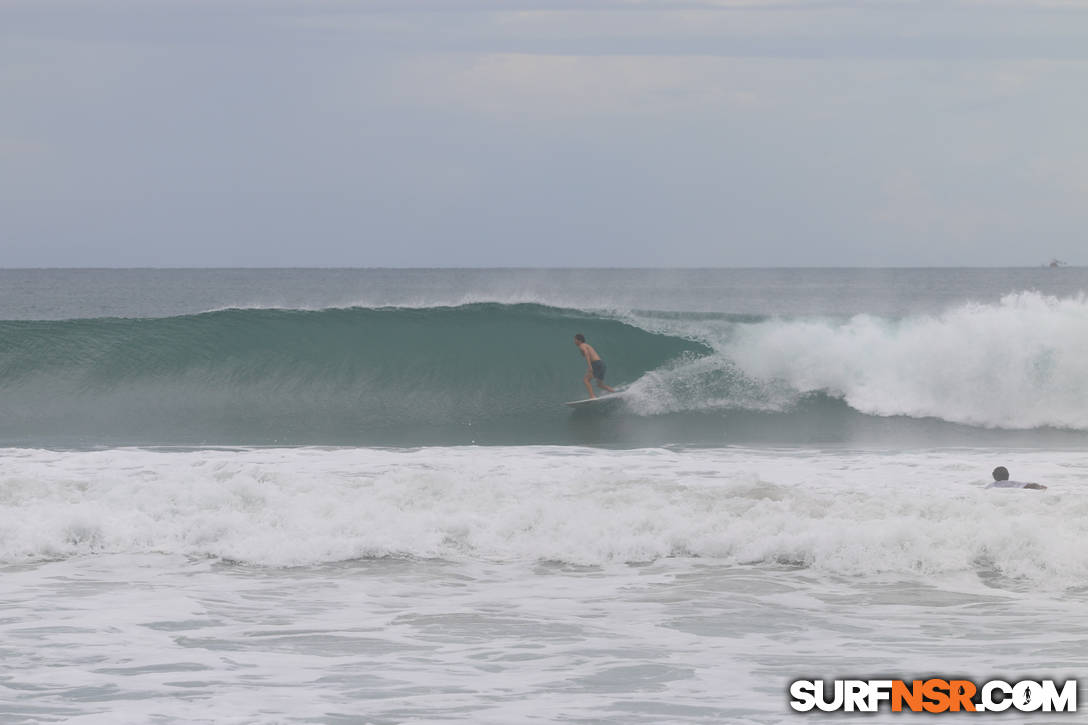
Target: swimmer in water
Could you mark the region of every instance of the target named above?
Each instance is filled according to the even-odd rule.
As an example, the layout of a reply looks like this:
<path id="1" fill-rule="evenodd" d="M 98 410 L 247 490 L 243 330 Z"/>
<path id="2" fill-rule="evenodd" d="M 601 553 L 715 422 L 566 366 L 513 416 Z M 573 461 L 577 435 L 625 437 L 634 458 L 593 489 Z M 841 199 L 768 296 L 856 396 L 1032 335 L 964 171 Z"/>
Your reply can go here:
<path id="1" fill-rule="evenodd" d="M 985 487 L 988 488 L 1018 488 L 1025 489 L 1046 490 L 1047 486 L 1041 484 L 1029 482 L 1022 482 L 1009 480 L 1009 471 L 1003 466 L 999 466 L 993 470 L 992 474 L 994 481 Z"/>

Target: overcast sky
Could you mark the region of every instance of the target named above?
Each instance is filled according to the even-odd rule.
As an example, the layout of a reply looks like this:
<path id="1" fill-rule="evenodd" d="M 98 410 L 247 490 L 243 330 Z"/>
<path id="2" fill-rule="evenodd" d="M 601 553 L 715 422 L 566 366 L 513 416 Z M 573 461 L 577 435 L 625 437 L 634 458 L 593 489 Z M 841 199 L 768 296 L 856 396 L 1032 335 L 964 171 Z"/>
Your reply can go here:
<path id="1" fill-rule="evenodd" d="M 596 2 L 512 0 L 131 0 L 0 0 L 0 266 L 823 266 L 1038 265 L 1053 257 L 1088 264 L 1088 0 L 811 0 L 619 0 Z"/>

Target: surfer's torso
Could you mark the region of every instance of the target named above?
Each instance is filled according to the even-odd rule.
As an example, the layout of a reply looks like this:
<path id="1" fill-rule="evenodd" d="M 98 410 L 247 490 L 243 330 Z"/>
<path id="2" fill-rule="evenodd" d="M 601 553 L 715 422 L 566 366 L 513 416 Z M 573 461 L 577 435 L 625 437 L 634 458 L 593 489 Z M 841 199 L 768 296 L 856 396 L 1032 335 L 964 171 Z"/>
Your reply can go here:
<path id="1" fill-rule="evenodd" d="M 582 353 L 590 364 L 596 361 L 600 361 L 601 359 L 599 355 L 592 346 L 587 343 L 581 343 L 579 347 Z"/>

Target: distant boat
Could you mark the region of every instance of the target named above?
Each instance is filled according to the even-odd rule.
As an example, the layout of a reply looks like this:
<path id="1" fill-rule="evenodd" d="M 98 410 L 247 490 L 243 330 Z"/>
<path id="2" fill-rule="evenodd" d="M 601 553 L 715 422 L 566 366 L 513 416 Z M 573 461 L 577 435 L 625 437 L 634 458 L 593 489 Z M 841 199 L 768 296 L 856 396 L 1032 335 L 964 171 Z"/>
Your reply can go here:
<path id="1" fill-rule="evenodd" d="M 1050 262 L 1048 266 L 1051 268 L 1056 268 L 1063 267 L 1067 266 L 1067 263 L 1056 258 L 1053 258 Z"/>

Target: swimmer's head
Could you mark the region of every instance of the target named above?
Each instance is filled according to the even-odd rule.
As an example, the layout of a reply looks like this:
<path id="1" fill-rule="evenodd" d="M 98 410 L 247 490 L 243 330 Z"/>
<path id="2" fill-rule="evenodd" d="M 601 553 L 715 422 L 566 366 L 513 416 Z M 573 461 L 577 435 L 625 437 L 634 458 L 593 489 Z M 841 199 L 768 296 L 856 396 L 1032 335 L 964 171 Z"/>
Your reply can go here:
<path id="1" fill-rule="evenodd" d="M 1009 480 L 1009 471 L 1004 466 L 999 466 L 993 470 L 992 474 L 994 481 L 1004 481 Z"/>

